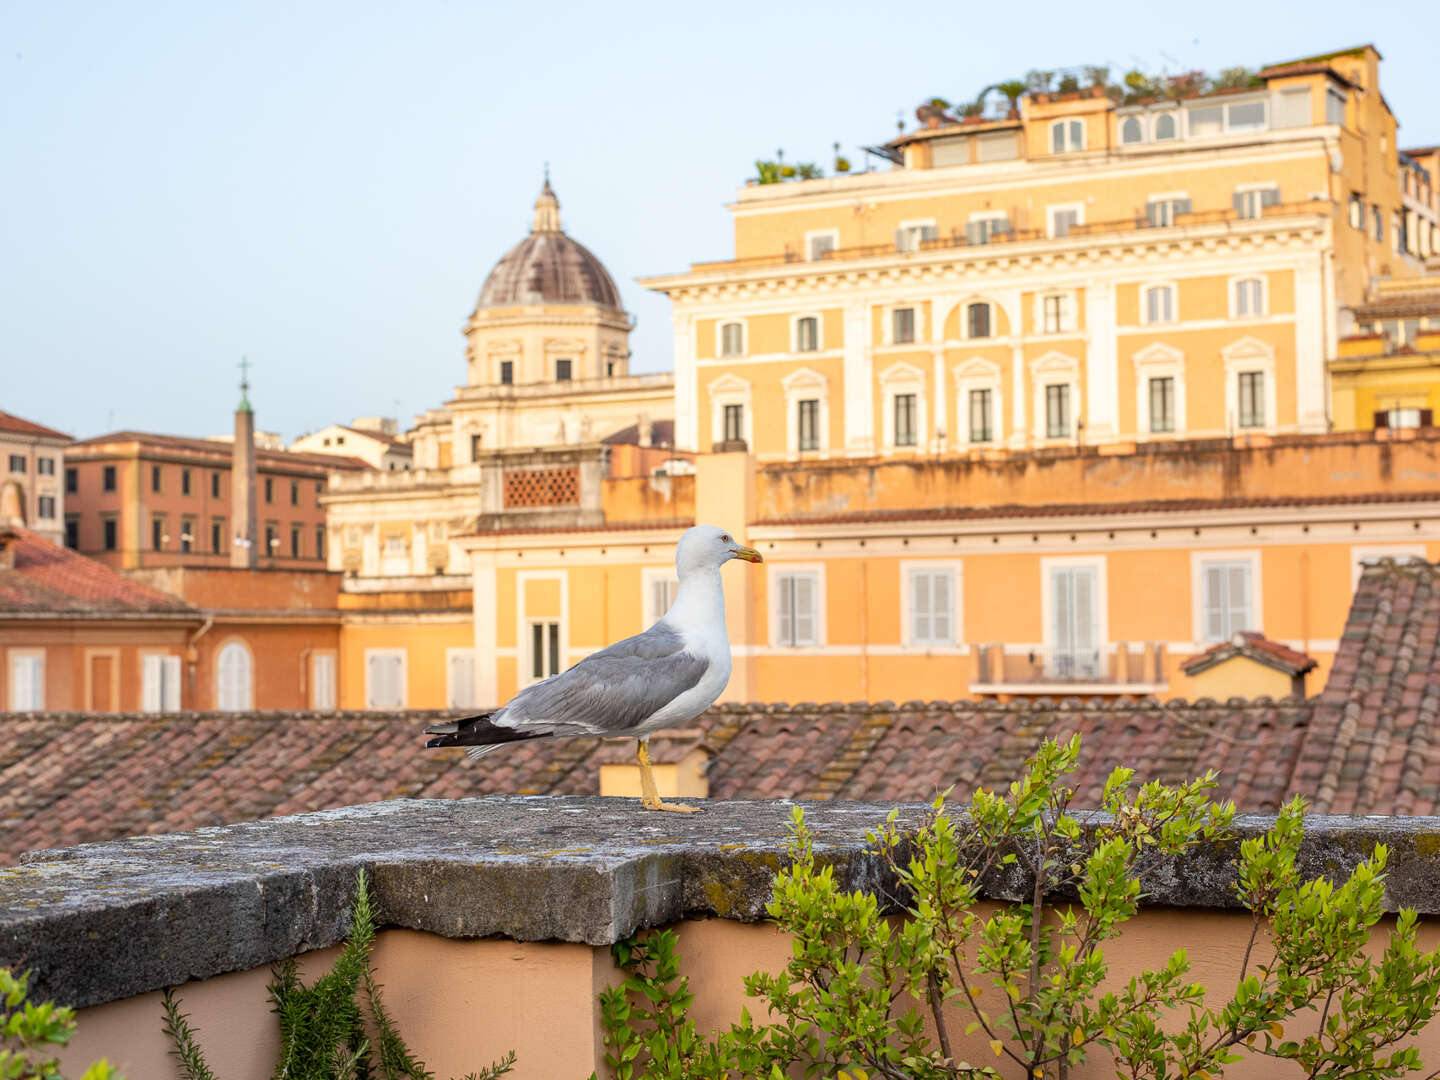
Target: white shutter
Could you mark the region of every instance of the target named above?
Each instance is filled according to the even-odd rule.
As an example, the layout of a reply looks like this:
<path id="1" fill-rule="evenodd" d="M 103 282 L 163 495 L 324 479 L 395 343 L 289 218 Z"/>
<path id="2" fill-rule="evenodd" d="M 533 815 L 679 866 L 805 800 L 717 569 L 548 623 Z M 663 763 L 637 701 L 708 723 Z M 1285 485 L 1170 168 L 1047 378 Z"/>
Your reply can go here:
<path id="1" fill-rule="evenodd" d="M 1213 642 L 1225 640 L 1224 568 L 1216 563 L 1204 567 L 1203 594 L 1205 640 Z"/>
<path id="2" fill-rule="evenodd" d="M 794 606 L 794 577 L 784 576 L 777 579 L 779 594 L 779 645 L 796 645 L 793 614 Z"/>
<path id="3" fill-rule="evenodd" d="M 795 645 L 813 645 L 817 643 L 816 628 L 816 602 L 814 577 L 807 575 L 794 578 L 795 594 L 794 600 L 795 616 Z"/>
<path id="4" fill-rule="evenodd" d="M 241 711 L 251 707 L 250 694 L 250 661 L 248 651 L 239 642 L 231 642 L 222 649 L 219 657 L 217 687 L 217 706 L 224 711 Z"/>
<path id="5" fill-rule="evenodd" d="M 179 657 L 174 655 L 161 657 L 161 711 L 177 711 L 180 707 L 181 685 L 181 662 Z"/>
<path id="6" fill-rule="evenodd" d="M 1073 625 L 1074 581 L 1073 571 L 1065 569 L 1052 570 L 1053 616 L 1054 649 L 1062 654 L 1071 653 L 1075 646 Z"/>
<path id="7" fill-rule="evenodd" d="M 475 706 L 474 693 L 474 655 L 472 650 L 465 649 L 452 651 L 448 656 L 447 687 L 447 707 L 452 708 L 471 708 Z"/>
<path id="8" fill-rule="evenodd" d="M 43 710 L 45 706 L 45 679 L 43 655 L 12 655 L 10 667 L 10 707 L 12 711 L 34 711 Z"/>
<path id="9" fill-rule="evenodd" d="M 1250 613 L 1249 565 L 1244 563 L 1232 563 L 1226 568 L 1227 578 L 1227 617 L 1226 636 L 1232 635 L 1240 631 L 1249 629 L 1252 624 Z"/>
<path id="10" fill-rule="evenodd" d="M 911 596 L 912 638 L 916 644 L 932 644 L 931 574 L 924 571 L 912 571 L 910 576 Z"/>
<path id="11" fill-rule="evenodd" d="M 311 669 L 311 684 L 312 708 L 319 710 L 330 710 L 335 708 L 335 657 L 329 654 L 317 654 L 312 656 Z"/>
<path id="12" fill-rule="evenodd" d="M 155 654 L 142 656 L 142 700 L 141 707 L 143 712 L 159 712 L 162 708 L 162 656 Z"/>
<path id="13" fill-rule="evenodd" d="M 953 574 L 948 571 L 941 571 L 934 574 L 932 579 L 933 639 L 936 644 L 945 645 L 954 644 L 953 619 Z"/>
<path id="14" fill-rule="evenodd" d="M 381 683 L 383 676 L 383 667 L 381 663 L 381 655 L 371 654 L 366 657 L 366 708 L 374 708 L 379 707 L 383 689 Z"/>
<path id="15" fill-rule="evenodd" d="M 1074 595 L 1075 647 L 1078 653 L 1087 655 L 1097 648 L 1098 624 L 1096 602 L 1096 575 L 1093 568 L 1085 567 L 1074 569 Z"/>

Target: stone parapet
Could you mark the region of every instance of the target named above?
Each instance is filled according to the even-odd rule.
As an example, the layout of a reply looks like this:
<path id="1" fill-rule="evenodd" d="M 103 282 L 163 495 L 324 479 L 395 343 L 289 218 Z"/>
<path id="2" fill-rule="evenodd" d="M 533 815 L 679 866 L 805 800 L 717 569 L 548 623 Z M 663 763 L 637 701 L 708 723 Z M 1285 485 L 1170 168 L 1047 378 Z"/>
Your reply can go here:
<path id="1" fill-rule="evenodd" d="M 32 970 L 35 993 L 80 1007 L 113 1001 L 191 980 L 255 968 L 342 940 L 357 869 L 368 869 L 384 925 L 447 937 L 610 944 L 641 929 L 705 917 L 752 923 L 763 919 L 775 871 L 782 863 L 791 808 L 788 801 L 711 801 L 699 817 L 642 813 L 632 800 L 570 797 L 492 796 L 479 799 L 392 801 L 174 834 L 145 836 L 28 854 L 20 865 L 0 869 L 0 966 Z M 1386 905 L 1440 914 L 1440 818 L 1316 818 L 1309 819 L 1301 861 L 1307 874 L 1344 875 L 1380 842 L 1390 847 Z M 877 891 L 893 905 L 888 876 L 865 834 L 886 817 L 889 805 L 824 801 L 804 804 L 820 855 L 833 863 L 843 888 Z M 1233 840 L 1162 862 L 1144 881 L 1148 904 L 1179 908 L 1234 909 Z M 986 882 L 987 895 L 1002 900 L 1021 899 L 1020 882 L 998 877 Z M 1244 817 L 1237 821 L 1238 836 L 1253 835 L 1270 826 L 1269 817 Z M 927 808 L 911 803 L 901 807 L 901 827 L 916 825 Z"/>

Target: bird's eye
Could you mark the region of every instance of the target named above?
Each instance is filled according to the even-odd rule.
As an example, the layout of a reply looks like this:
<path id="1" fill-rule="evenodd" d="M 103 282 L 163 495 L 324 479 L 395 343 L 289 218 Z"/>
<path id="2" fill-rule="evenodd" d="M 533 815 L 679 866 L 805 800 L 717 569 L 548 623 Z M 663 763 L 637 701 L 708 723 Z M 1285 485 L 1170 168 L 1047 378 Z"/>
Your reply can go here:
<path id="1" fill-rule="evenodd" d="M 727 535 L 722 534 L 722 542 L 731 542 L 731 538 Z"/>

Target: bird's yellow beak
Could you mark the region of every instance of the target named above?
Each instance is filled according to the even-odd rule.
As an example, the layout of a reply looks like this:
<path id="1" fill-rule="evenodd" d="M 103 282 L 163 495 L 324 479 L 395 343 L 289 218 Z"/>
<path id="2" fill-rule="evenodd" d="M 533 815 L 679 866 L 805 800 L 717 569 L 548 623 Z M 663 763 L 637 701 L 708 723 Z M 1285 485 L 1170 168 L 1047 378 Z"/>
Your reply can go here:
<path id="1" fill-rule="evenodd" d="M 734 552 L 735 557 L 742 560 L 753 563 L 761 563 L 764 561 L 762 556 L 759 551 L 752 547 L 740 546 Z"/>

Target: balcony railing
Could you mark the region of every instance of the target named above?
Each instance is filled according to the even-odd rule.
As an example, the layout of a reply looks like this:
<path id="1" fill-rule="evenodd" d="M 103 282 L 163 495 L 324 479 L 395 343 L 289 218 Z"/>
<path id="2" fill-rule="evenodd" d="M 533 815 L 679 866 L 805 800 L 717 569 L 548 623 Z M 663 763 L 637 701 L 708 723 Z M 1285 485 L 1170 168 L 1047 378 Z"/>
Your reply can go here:
<path id="1" fill-rule="evenodd" d="M 1016 229 L 992 235 L 982 241 L 968 238 L 963 229 L 956 228 L 948 235 L 915 243 L 913 247 L 901 251 L 894 242 L 838 248 L 819 253 L 815 259 L 806 259 L 801 252 L 791 249 L 779 253 L 691 264 L 691 273 L 738 270 L 807 263 L 824 263 L 941 250 L 989 247 L 1000 244 L 1046 239 L 1045 231 L 1036 229 Z M 1142 207 L 1133 218 L 1084 223 L 1070 226 L 1066 237 L 1091 236 L 1253 220 L 1253 216 L 1242 216 L 1231 208 L 1175 214 L 1171 225 L 1151 223 Z M 1276 204 L 1263 207 L 1261 217 L 1266 218 L 1299 214 L 1328 212 L 1330 204 L 1325 199 Z"/>
<path id="2" fill-rule="evenodd" d="M 972 692 L 1011 692 L 1036 693 L 1084 686 L 1094 688 L 1100 692 L 1147 693 L 1165 684 L 1163 668 L 1164 645 L 1160 643 L 1120 643 L 1104 649 L 1086 649 L 1038 647 L 1021 652 L 1007 652 L 1004 645 L 993 643 L 977 646 L 976 675 L 971 687 Z"/>

